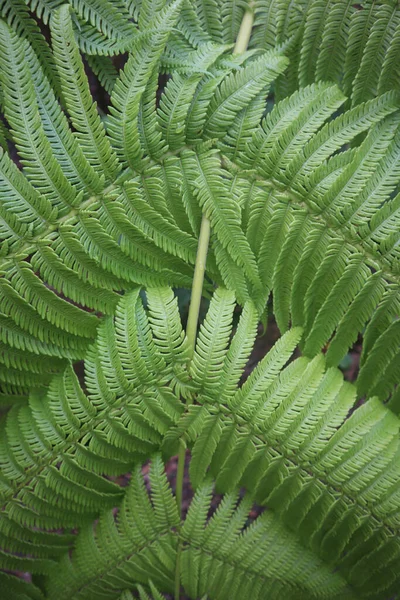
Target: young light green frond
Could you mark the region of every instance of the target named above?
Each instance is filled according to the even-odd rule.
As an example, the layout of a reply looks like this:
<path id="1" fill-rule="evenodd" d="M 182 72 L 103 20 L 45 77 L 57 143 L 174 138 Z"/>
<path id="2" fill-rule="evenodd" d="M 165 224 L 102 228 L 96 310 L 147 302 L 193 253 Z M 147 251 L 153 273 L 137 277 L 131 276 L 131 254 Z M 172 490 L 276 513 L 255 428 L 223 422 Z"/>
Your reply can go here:
<path id="1" fill-rule="evenodd" d="M 223 372 L 223 366 L 225 362 L 228 345 L 231 333 L 233 313 L 235 306 L 235 293 L 218 288 L 214 295 L 205 319 L 201 326 L 197 341 L 195 353 L 191 365 L 191 370 L 193 379 L 200 394 L 204 396 L 205 401 L 212 398 L 222 382 Z"/>
<path id="2" fill-rule="evenodd" d="M 77 43 L 74 36 L 69 8 L 65 5 L 52 13 L 51 24 L 52 41 L 55 59 L 62 83 L 62 92 L 78 142 L 88 162 L 108 180 L 114 179 L 119 169 L 119 165 L 107 137 L 95 104 L 91 96 L 86 75 L 84 70 Z"/>

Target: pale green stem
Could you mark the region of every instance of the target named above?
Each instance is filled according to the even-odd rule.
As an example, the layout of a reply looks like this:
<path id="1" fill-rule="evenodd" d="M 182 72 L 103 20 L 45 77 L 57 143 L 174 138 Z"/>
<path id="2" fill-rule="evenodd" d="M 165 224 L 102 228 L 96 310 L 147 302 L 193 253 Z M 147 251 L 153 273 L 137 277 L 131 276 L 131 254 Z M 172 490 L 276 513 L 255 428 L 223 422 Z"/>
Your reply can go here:
<path id="1" fill-rule="evenodd" d="M 239 31 L 234 49 L 232 54 L 240 54 L 246 51 L 247 49 L 251 34 L 254 21 L 254 12 L 253 8 L 255 2 L 251 1 L 243 17 Z"/>
<path id="2" fill-rule="evenodd" d="M 210 235 L 210 222 L 208 218 L 203 215 L 201 226 L 196 259 L 192 290 L 188 318 L 187 323 L 186 334 L 190 350 L 190 361 L 194 354 L 196 339 L 198 322 L 200 307 L 202 296 L 204 279 L 206 264 Z"/>
<path id="3" fill-rule="evenodd" d="M 190 304 L 187 324 L 186 333 L 190 351 L 189 363 L 189 367 L 194 354 L 197 334 L 198 321 L 203 289 L 205 271 L 211 228 L 209 219 L 204 215 L 202 219 L 197 252 Z M 254 21 L 253 2 L 250 2 L 248 8 L 244 14 L 234 49 L 234 54 L 239 54 L 246 51 L 249 42 Z M 184 471 L 186 452 L 186 443 L 181 439 L 179 449 L 176 482 L 176 489 L 175 494 L 179 513 L 182 518 L 182 500 Z M 174 596 L 175 600 L 179 600 L 180 596 L 180 562 L 183 546 L 181 538 L 178 543 L 176 559 L 175 582 L 175 592 Z"/>

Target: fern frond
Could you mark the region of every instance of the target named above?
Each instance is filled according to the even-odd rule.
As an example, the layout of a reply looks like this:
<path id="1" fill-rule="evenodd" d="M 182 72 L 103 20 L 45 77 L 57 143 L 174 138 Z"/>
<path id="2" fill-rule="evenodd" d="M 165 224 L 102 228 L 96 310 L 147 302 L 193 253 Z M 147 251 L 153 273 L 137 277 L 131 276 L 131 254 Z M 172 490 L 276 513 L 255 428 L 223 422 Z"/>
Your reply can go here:
<path id="1" fill-rule="evenodd" d="M 302 35 L 298 73 L 299 87 L 304 87 L 313 83 L 314 79 L 317 60 L 317 55 L 320 49 L 321 41 L 323 38 L 324 29 L 327 23 L 327 19 L 332 9 L 332 5 L 330 1 L 322 0 L 313 0 L 308 4 L 306 12 L 304 16 L 304 28 Z"/>
<path id="2" fill-rule="evenodd" d="M 212 392 L 217 384 L 219 379 L 222 375 L 222 366 L 223 366 L 231 331 L 233 312 L 235 305 L 235 298 L 234 293 L 226 290 L 217 290 L 215 293 L 207 314 L 207 317 L 201 327 L 197 341 L 196 350 L 191 367 L 193 379 L 199 393 L 205 396 L 205 402 L 209 396 L 212 397 Z M 208 379 L 203 379 L 206 372 Z"/>
<path id="3" fill-rule="evenodd" d="M 37 235 L 47 227 L 54 219 L 54 212 L 50 204 L 45 197 L 41 196 L 37 191 L 21 173 L 9 156 L 0 150 L 0 191 L 2 199 L 1 211 L 2 213 L 2 227 L 7 227 L 2 236 L 3 244 L 8 244 L 7 250 L 12 250 L 12 243 L 16 243 L 29 232 L 33 235 Z M 5 234 L 8 228 L 9 234 Z M 17 235 L 19 231 L 21 235 Z"/>
<path id="4" fill-rule="evenodd" d="M 4 95 L 5 109 L 5 114 L 28 177 L 39 192 L 45 195 L 53 204 L 64 212 L 77 202 L 77 192 L 62 172 L 61 168 L 52 155 L 52 149 L 44 131 L 35 94 L 33 79 L 25 59 L 27 42 L 18 38 L 4 23 L 0 23 L 0 63 L 2 67 L 2 74 L 1 78 Z"/>
<path id="5" fill-rule="evenodd" d="M 162 95 L 158 113 L 161 130 L 168 146 L 172 150 L 183 147 L 185 140 L 185 123 L 190 106 L 198 84 L 202 78 L 203 74 L 219 57 L 227 48 L 227 46 L 211 44 L 205 44 L 200 47 L 199 51 L 193 52 L 188 61 L 187 55 L 184 60 L 188 62 L 188 66 L 185 71 L 193 74 L 184 78 L 178 74 L 169 80 Z"/>
<path id="6" fill-rule="evenodd" d="M 25 55 L 29 65 L 34 86 L 44 132 L 50 144 L 53 153 L 65 176 L 78 191 L 84 189 L 86 193 L 93 194 L 103 189 L 103 181 L 86 159 L 82 149 L 73 135 L 69 128 L 68 122 L 58 103 L 56 98 L 48 82 L 41 69 L 35 54 L 26 46 Z"/>
<path id="7" fill-rule="evenodd" d="M 0 590 L 5 593 L 10 600 L 45 600 L 45 597 L 39 588 L 30 583 L 27 582 L 22 579 L 3 572 L 0 575 Z"/>
<path id="8" fill-rule="evenodd" d="M 130 57 L 123 72 L 123 76 L 119 79 L 115 87 L 111 98 L 113 105 L 108 125 L 108 130 L 114 147 L 119 157 L 130 166 L 137 169 L 141 162 L 143 151 L 141 147 L 137 123 L 140 101 L 152 74 L 159 60 L 171 29 L 174 24 L 178 14 L 180 4 L 178 0 L 163 11 L 163 23 L 162 28 L 156 34 L 148 36 L 146 40 L 138 45 Z"/>
<path id="9" fill-rule="evenodd" d="M 397 470 L 399 420 L 376 399 L 372 399 L 358 409 L 345 421 L 355 399 L 355 388 L 344 382 L 336 369 L 325 370 L 325 362 L 321 355 L 311 360 L 300 358 L 282 370 L 302 332 L 294 330 L 287 333 L 278 344 L 259 364 L 242 388 L 230 391 L 222 400 L 217 379 L 212 393 L 212 379 L 207 375 L 208 369 L 204 367 L 203 376 L 210 386 L 207 396 L 197 395 L 201 407 L 194 407 L 182 416 L 176 430 L 179 435 L 193 442 L 193 457 L 191 463 L 191 478 L 194 485 L 199 486 L 207 470 L 216 478 L 217 489 L 225 491 L 242 486 L 254 492 L 257 501 L 277 511 L 285 523 L 299 535 L 303 542 L 325 559 L 341 565 L 339 569 L 361 597 L 368 592 L 368 566 L 364 570 L 357 557 L 380 552 L 380 547 L 385 547 L 395 562 L 387 565 L 386 582 L 381 584 L 380 591 L 395 589 L 397 578 L 395 565 L 400 549 L 393 547 L 393 529 L 398 527 L 398 511 L 392 504 L 398 496 L 398 487 L 394 473 L 386 479 L 381 472 L 382 465 Z M 225 319 L 218 326 L 214 318 L 213 337 L 224 340 L 226 349 Z M 383 521 L 374 529 L 369 518 L 372 514 Z M 377 535 L 381 541 L 379 547 L 370 547 Z M 171 442 L 175 433 L 169 432 L 165 438 Z M 197 352 L 203 358 L 203 340 Z M 337 532 L 338 523 L 343 522 L 341 536 Z M 391 507 L 385 517 L 383 505 Z M 225 366 L 229 360 L 225 349 Z"/>
<path id="10" fill-rule="evenodd" d="M 60 92 L 60 83 L 58 79 L 53 56 L 47 44 L 43 35 L 34 19 L 30 15 L 28 7 L 24 0 L 1 0 L 0 5 L 0 15 L 15 32 L 21 37 L 29 41 L 48 79 L 51 83 L 55 91 Z"/>
<path id="11" fill-rule="evenodd" d="M 221 43 L 222 41 L 222 24 L 219 17 L 218 0 L 193 0 L 192 6 L 200 27 L 202 31 L 207 33 L 214 42 Z"/>
<path id="12" fill-rule="evenodd" d="M 364 49 L 368 39 L 374 19 L 374 4 L 371 2 L 365 4 L 365 10 L 357 10 L 352 14 L 347 45 L 345 62 L 344 67 L 344 79 L 343 84 L 346 95 L 351 95 L 352 86 L 361 62 Z"/>
<path id="13" fill-rule="evenodd" d="M 124 40 L 125 41 L 134 35 L 136 28 L 129 18 L 129 14 L 123 0 L 106 0 L 106 2 L 93 2 L 93 0 L 70 0 L 70 4 L 73 9 L 80 18 L 91 25 L 110 39 Z"/>
<path id="14" fill-rule="evenodd" d="M 102 477 L 103 473 L 115 474 L 123 470 L 127 471 L 137 456 L 157 448 L 165 432 L 177 421 L 183 409 L 179 397 L 182 391 L 190 395 L 190 383 L 186 370 L 187 348 L 178 317 L 176 304 L 168 290 L 149 290 L 149 317 L 144 311 L 137 291 L 126 295 L 117 310 L 114 324 L 110 318 L 104 320 L 99 328 L 96 345 L 88 351 L 85 363 L 86 377 L 84 394 L 72 369 L 68 368 L 52 380 L 45 402 L 40 396 L 31 395 L 29 406 L 15 407 L 8 418 L 6 432 L 0 442 L 3 467 L 1 484 L 2 497 L 6 504 L 3 523 L 20 539 L 18 520 L 25 513 L 25 526 L 51 528 L 83 522 L 92 516 L 104 502 L 112 505 L 120 495 L 119 488 Z M 25 483 L 35 480 L 36 495 L 30 494 Z M 171 329 L 164 326 L 160 312 L 169 315 Z M 46 490 L 55 490 L 54 503 L 48 498 Z M 21 540 L 20 550 L 31 553 Z M 18 450 L 18 443 L 22 444 L 23 451 Z M 8 464 L 7 454 L 13 459 Z"/>
<path id="15" fill-rule="evenodd" d="M 63 6 L 52 14 L 51 25 L 52 39 L 55 59 L 62 83 L 62 91 L 71 120 L 76 132 L 76 136 L 83 153 L 90 164 L 98 171 L 104 175 L 106 179 L 113 179 L 118 172 L 119 166 L 116 157 L 112 151 L 111 146 L 105 134 L 104 128 L 92 99 L 76 41 L 74 36 L 70 14 L 67 6 Z"/>
<path id="16" fill-rule="evenodd" d="M 241 141 L 222 145 L 227 158 L 226 168 L 235 174 L 237 188 L 243 190 L 243 213 L 246 217 L 246 236 L 256 257 L 263 288 L 255 293 L 261 308 L 272 289 L 274 301 L 274 311 L 282 331 L 291 323 L 304 327 L 305 351 L 310 357 L 330 340 L 334 346 L 328 358 L 338 361 L 338 347 L 344 352 L 345 342 L 350 345 L 362 328 L 371 318 L 385 289 L 397 280 L 396 237 L 397 201 L 390 200 L 398 180 L 398 120 L 396 95 L 391 94 L 377 98 L 346 112 L 324 125 L 325 119 L 344 101 L 340 92 L 323 83 L 301 90 L 277 105 L 267 116 L 249 142 L 242 144 L 239 153 L 235 149 Z M 358 150 L 333 155 L 354 137 L 373 126 Z M 334 337 L 339 327 L 340 332 L 337 342 Z M 367 300 L 367 290 L 374 291 Z"/>
<path id="17" fill-rule="evenodd" d="M 251 594 L 269 584 L 297 598 L 303 592 L 319 599 L 320 589 L 295 576 L 292 567 L 284 577 L 265 563 L 258 572 L 259 554 L 234 579 L 231 561 L 235 538 L 239 554 L 251 533 L 240 533 L 248 508 L 235 514 L 233 488 L 245 485 L 253 499 L 270 507 L 263 537 L 273 527 L 315 566 L 315 573 L 338 585 L 338 598 L 351 589 L 362 597 L 367 594 L 370 561 L 363 568 L 357 557 L 368 553 L 372 562 L 384 548 L 394 559 L 379 571 L 385 574 L 378 591 L 395 589 L 398 582 L 397 545 L 393 543 L 393 531 L 399 527 L 398 494 L 398 419 L 375 398 L 362 405 L 346 420 L 355 400 L 356 388 L 345 382 L 337 368 L 326 369 L 325 357 L 299 358 L 285 367 L 303 332 L 296 328 L 286 333 L 240 388 L 240 380 L 256 334 L 258 309 L 249 301 L 244 308 L 234 335 L 230 340 L 235 296 L 222 288 L 215 294 L 199 336 L 193 363 L 188 367 L 188 348 L 179 320 L 177 303 L 169 289 L 148 289 L 146 310 L 137 290 L 121 297 L 114 319 L 105 318 L 98 329 L 96 343 L 85 353 L 85 392 L 70 367 L 51 381 L 46 398 L 32 394 L 28 405 L 16 406 L 9 414 L 0 447 L 3 464 L 1 494 L 4 515 L 0 528 L 5 564 L 14 567 L 21 560 L 34 571 L 53 571 L 48 558 L 72 542 L 68 536 L 44 537 L 51 528 L 83 526 L 86 531 L 76 544 L 76 556 L 85 551 L 93 533 L 92 521 L 104 506 L 119 504 L 124 492 L 102 476 L 122 474 L 160 447 L 168 454 L 181 439 L 192 448 L 191 481 L 199 489 L 193 504 L 201 512 L 190 513 L 182 529 L 185 543 L 183 557 L 196 566 L 205 548 L 219 548 L 218 569 L 223 569 L 227 578 L 222 588 L 230 599 L 245 572 Z M 105 528 L 105 554 L 94 553 L 87 568 L 65 556 L 55 569 L 63 571 L 65 593 L 89 579 L 95 587 L 103 568 L 111 575 L 110 554 L 115 557 L 115 577 L 119 578 L 117 565 L 129 560 L 129 582 L 146 584 L 150 576 L 163 591 L 171 590 L 178 539 L 175 530 L 176 505 L 166 486 L 159 460 L 153 472 L 151 515 L 145 516 L 149 501 L 143 487 L 135 487 L 135 510 L 127 516 L 121 531 L 127 532 L 133 517 L 142 523 L 144 540 L 154 539 L 154 549 L 170 531 L 170 545 L 149 554 L 139 543 L 138 556 L 132 549 L 132 535 L 123 543 Z M 218 489 L 233 492 L 218 517 L 203 529 L 210 486 L 201 484 L 208 470 L 215 478 Z M 183 582 L 190 594 L 214 593 L 214 575 L 205 582 L 199 566 Z M 114 574 L 107 585 L 107 595 L 116 593 Z M 180 400 L 182 393 L 190 402 L 185 406 Z M 139 468 L 134 479 L 136 486 L 141 478 Z M 205 561 L 205 573 L 210 574 L 210 562 Z M 110 512 L 106 522 L 115 526 Z M 379 545 L 370 548 L 378 536 Z M 343 534 L 336 535 L 339 523 Z M 231 517 L 231 530 L 226 524 Z"/>
<path id="18" fill-rule="evenodd" d="M 247 275 L 254 284 L 258 284 L 259 278 L 253 254 L 240 226 L 240 215 L 239 208 L 227 194 L 219 167 L 219 160 L 215 154 L 202 154 L 196 155 L 188 151 L 186 163 L 188 167 L 190 162 L 191 178 L 194 182 L 197 199 L 204 212 L 211 222 L 213 228 L 218 237 L 220 242 L 227 250 L 235 262 L 246 269 Z"/>
<path id="19" fill-rule="evenodd" d="M 352 84 L 352 101 L 353 105 L 366 100 L 376 95 L 380 77 L 383 62 L 391 44 L 395 43 L 395 33 L 400 23 L 400 12 L 397 6 L 382 5 L 378 7 L 374 15 L 374 20 L 365 47 L 360 65 L 357 73 Z"/>
<path id="20" fill-rule="evenodd" d="M 331 598 L 340 597 L 353 598 L 350 590 L 337 574 L 332 574 L 299 545 L 287 530 L 282 527 L 272 514 L 265 513 L 241 532 L 252 504 L 247 498 L 239 502 L 236 493 L 225 496 L 212 518 L 206 523 L 212 488 L 208 483 L 200 488 L 194 497 L 182 529 L 182 534 L 185 545 L 182 554 L 185 575 L 182 582 L 186 592 L 194 599 L 208 593 L 213 597 L 216 593 L 222 598 L 241 598 L 243 593 L 256 599 L 261 599 L 266 591 L 285 593 L 287 598 L 328 597 L 321 591 L 324 587 Z M 131 582 L 138 582 L 148 586 L 147 572 L 152 571 L 152 582 L 167 593 L 173 589 L 173 569 L 178 540 L 175 529 L 179 523 L 177 510 L 160 459 L 155 457 L 150 468 L 151 493 L 149 498 L 140 468 L 136 469 L 116 519 L 109 513 L 103 513 L 95 532 L 90 524 L 80 535 L 72 559 L 65 557 L 61 564 L 63 576 L 55 573 L 50 579 L 49 598 L 63 598 L 72 594 L 77 598 L 87 598 L 106 593 L 109 598 L 119 597 L 120 589 Z M 285 567 L 278 558 L 287 543 Z M 255 554 L 247 552 L 249 547 L 260 549 Z M 89 562 L 86 550 L 88 546 L 92 549 Z M 168 510 L 158 511 L 159 502 Z M 244 589 L 240 582 L 244 575 L 246 583 Z M 141 598 L 148 598 L 142 591 Z M 161 598 L 157 592 L 154 598 Z M 271 543 L 275 549 L 271 553 Z"/>
<path id="21" fill-rule="evenodd" d="M 320 47 L 315 68 L 315 80 L 335 81 L 339 81 L 341 76 L 346 54 L 346 45 L 349 32 L 351 17 L 355 10 L 353 3 L 348 0 L 347 1 L 334 3 L 330 4 L 329 10 L 320 40 Z"/>
<path id="22" fill-rule="evenodd" d="M 98 78 L 101 84 L 110 96 L 114 87 L 118 77 L 118 73 L 110 58 L 111 57 L 90 55 L 88 54 L 86 58 L 90 67 L 95 74 Z"/>
<path id="23" fill-rule="evenodd" d="M 212 139 L 222 137 L 233 122 L 235 115 L 244 108 L 278 76 L 285 68 L 287 63 L 284 57 L 274 51 L 251 62 L 237 72 L 230 75 L 224 79 L 209 105 L 203 127 L 204 137 Z"/>

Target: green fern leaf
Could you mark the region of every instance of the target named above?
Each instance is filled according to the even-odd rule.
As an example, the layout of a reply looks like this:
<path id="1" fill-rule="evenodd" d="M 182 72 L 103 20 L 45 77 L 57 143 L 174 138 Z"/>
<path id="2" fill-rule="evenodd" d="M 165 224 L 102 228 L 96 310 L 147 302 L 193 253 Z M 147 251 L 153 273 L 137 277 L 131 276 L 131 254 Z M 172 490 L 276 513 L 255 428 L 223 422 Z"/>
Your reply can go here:
<path id="1" fill-rule="evenodd" d="M 130 166 L 136 168 L 141 164 L 142 152 L 137 127 L 137 121 L 139 110 L 139 104 L 153 71 L 159 60 L 169 34 L 178 14 L 180 2 L 175 2 L 163 12 L 163 22 L 162 29 L 152 36 L 147 37 L 147 41 L 140 43 L 130 57 L 124 70 L 124 77 L 118 80 L 112 95 L 112 101 L 114 106 L 108 125 L 108 130 L 118 156 Z"/>
<path id="2" fill-rule="evenodd" d="M 82 151 L 88 161 L 96 170 L 102 172 L 107 179 L 113 179 L 118 172 L 119 166 L 106 136 L 105 131 L 90 94 L 87 80 L 81 60 L 78 47 L 74 37 L 71 19 L 68 7 L 64 6 L 52 13 L 51 28 L 55 59 L 62 83 L 63 96 Z"/>

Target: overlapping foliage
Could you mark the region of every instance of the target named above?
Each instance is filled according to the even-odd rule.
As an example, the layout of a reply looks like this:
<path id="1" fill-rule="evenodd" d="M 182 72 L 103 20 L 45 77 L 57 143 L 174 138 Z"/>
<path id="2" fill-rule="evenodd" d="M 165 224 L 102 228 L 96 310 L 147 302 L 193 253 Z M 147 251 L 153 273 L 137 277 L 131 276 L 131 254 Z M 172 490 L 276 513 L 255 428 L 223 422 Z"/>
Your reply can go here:
<path id="1" fill-rule="evenodd" d="M 0 365 L 0 391 L 3 405 L 13 404 L 0 433 L 1 477 L 0 563 L 4 569 L 38 573 L 37 587 L 3 573 L 0 586 L 10 598 L 128 598 L 131 592 L 145 598 L 173 591 L 176 568 L 185 592 L 192 598 L 365 598 L 385 600 L 398 592 L 400 553 L 398 532 L 400 499 L 399 422 L 399 197 L 400 146 L 397 48 L 399 35 L 397 4 L 355 6 L 347 2 L 254 2 L 255 24 L 248 52 L 233 47 L 248 3 L 223 0 L 134 2 L 118 0 L 2 1 L 0 29 L 0 104 L 4 112 L 0 156 Z M 201 224 L 205 216 L 212 223 L 204 292 L 212 300 L 192 355 L 171 287 L 191 288 Z M 186 517 L 182 521 L 163 471 L 163 463 L 185 446 L 191 451 L 190 478 L 196 492 Z M 270 296 L 282 337 L 242 386 L 242 375 Z M 355 385 L 345 383 L 337 366 L 359 335 L 364 334 L 360 373 Z M 101 118 L 91 94 L 81 52 L 111 97 L 108 114 Z M 213 487 L 224 496 L 212 519 L 207 520 Z M 254 502 L 269 508 L 250 525 L 247 518 Z M 128 51 L 127 61 L 119 74 L 109 56 Z M 114 482 L 116 475 L 133 472 L 127 491 Z M 152 458 L 150 483 L 144 487 L 141 466 Z M 49 27 L 50 46 L 29 11 Z M 73 364 L 84 360 L 84 383 L 76 377 Z M 233 314 L 238 303 L 242 312 L 232 338 Z M 298 343 L 303 356 L 287 364 Z M 161 91 L 160 75 L 169 75 Z M 271 85 L 276 102 L 270 110 Z M 237 489 L 247 490 L 239 503 Z"/>

